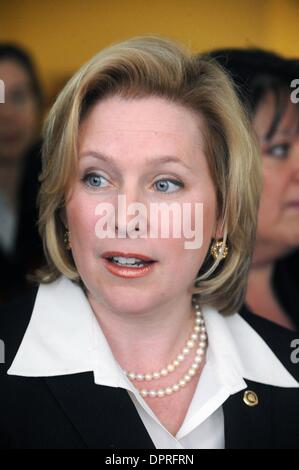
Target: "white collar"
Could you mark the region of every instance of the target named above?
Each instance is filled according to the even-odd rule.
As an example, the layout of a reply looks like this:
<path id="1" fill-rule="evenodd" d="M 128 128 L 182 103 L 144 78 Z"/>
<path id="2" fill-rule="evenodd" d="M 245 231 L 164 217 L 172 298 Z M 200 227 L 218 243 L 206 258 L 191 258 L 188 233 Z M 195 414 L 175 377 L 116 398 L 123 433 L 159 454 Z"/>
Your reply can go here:
<path id="1" fill-rule="evenodd" d="M 122 372 L 98 323 L 87 299 L 81 288 L 65 277 L 60 277 L 57 281 L 46 285 L 40 285 L 38 291 L 30 321 L 18 351 L 7 374 L 32 377 L 65 375 L 93 371 L 95 383 L 125 388 L 132 391 L 136 390 L 131 383 Z M 203 310 L 209 339 L 208 362 L 212 364 L 220 381 L 231 394 L 247 386 L 244 379 L 280 387 L 299 387 L 299 384 L 281 363 L 271 349 L 247 322 L 237 313 L 226 318 L 210 306 L 204 306 Z"/>

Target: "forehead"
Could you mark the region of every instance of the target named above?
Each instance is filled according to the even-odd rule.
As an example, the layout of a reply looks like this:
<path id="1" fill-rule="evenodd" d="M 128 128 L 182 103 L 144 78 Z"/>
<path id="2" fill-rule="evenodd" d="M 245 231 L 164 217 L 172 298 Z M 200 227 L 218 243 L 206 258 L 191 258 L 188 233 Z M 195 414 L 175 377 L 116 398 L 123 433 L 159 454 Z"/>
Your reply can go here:
<path id="1" fill-rule="evenodd" d="M 261 139 L 265 139 L 275 117 L 277 112 L 277 102 L 274 94 L 269 92 L 265 97 L 258 107 L 255 115 L 253 121 L 256 132 Z M 299 106 L 292 103 L 288 94 L 285 94 L 285 101 L 282 107 L 282 114 L 273 137 L 289 137 L 291 138 L 299 132 Z"/>
<path id="2" fill-rule="evenodd" d="M 154 146 L 168 147 L 169 151 L 179 147 L 186 150 L 197 147 L 202 149 L 202 121 L 199 115 L 183 106 L 158 97 L 153 97 L 133 99 L 126 99 L 119 97 L 112 97 L 99 102 L 89 111 L 81 124 L 79 132 L 79 145 L 80 151 L 86 151 L 90 145 L 110 147 L 108 150 L 114 154 L 121 146 L 130 148 L 137 147 L 139 151 L 151 152 Z"/>
<path id="3" fill-rule="evenodd" d="M 4 82 L 6 87 L 12 87 L 26 84 L 29 84 L 30 80 L 29 76 L 27 72 L 23 66 L 13 59 L 6 59 L 0 60 L 0 77 Z"/>

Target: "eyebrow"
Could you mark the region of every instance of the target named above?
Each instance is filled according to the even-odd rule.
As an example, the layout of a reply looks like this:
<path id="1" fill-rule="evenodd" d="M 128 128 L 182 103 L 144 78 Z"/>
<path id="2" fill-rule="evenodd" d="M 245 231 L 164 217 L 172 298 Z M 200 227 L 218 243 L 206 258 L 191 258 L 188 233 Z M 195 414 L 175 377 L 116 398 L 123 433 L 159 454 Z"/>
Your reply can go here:
<path id="1" fill-rule="evenodd" d="M 296 128 L 292 129 L 288 129 L 278 130 L 276 134 L 278 136 L 287 137 L 291 137 L 298 132 L 298 126 L 297 124 Z"/>
<path id="2" fill-rule="evenodd" d="M 274 135 L 269 138 L 266 136 L 263 137 L 263 143 L 267 143 L 266 144 L 273 141 L 284 139 L 292 139 L 298 132 L 298 125 L 296 130 L 295 128 L 293 131 L 287 130 L 277 131 Z"/>
<path id="3" fill-rule="evenodd" d="M 147 158 L 145 162 L 146 162 L 147 166 L 155 166 L 158 164 L 174 163 L 182 165 L 184 167 L 190 171 L 192 171 L 192 168 L 180 159 L 177 157 L 168 155 L 157 158 Z M 88 151 L 81 154 L 80 157 L 93 157 L 100 160 L 105 162 L 108 163 L 115 168 L 117 168 L 117 165 L 113 157 L 98 152 L 92 151 Z"/>

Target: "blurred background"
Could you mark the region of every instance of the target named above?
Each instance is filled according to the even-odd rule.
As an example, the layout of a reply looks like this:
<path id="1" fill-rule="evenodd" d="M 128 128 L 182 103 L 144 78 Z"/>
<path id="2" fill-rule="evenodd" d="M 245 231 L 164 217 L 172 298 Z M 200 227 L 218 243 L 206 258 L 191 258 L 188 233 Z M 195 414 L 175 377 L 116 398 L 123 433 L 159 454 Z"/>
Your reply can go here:
<path id="1" fill-rule="evenodd" d="M 270 203 L 276 198 L 278 207 L 289 189 L 299 209 L 299 147 L 298 106 L 288 106 L 290 78 L 299 78 L 298 63 L 292 64 L 284 59 L 299 58 L 299 0 L 84 0 L 0 0 L 0 79 L 5 82 L 5 104 L 0 104 L 0 303 L 10 300 L 28 289 L 27 275 L 45 262 L 36 222 L 38 218 L 36 200 L 39 186 L 38 179 L 41 169 L 41 143 L 40 132 L 44 116 L 58 93 L 73 73 L 96 52 L 109 45 L 137 35 L 154 34 L 180 41 L 197 53 L 228 48 L 259 48 L 276 53 L 281 57 L 257 55 L 240 57 L 228 52 L 223 64 L 228 70 L 244 79 L 241 88 L 252 100 L 251 121 L 258 117 L 260 123 L 270 113 L 278 128 L 273 133 L 266 149 L 261 148 L 264 166 L 272 164 L 273 174 L 267 183 L 272 189 Z M 281 218 L 287 243 L 282 237 L 282 251 L 269 258 L 269 268 L 265 268 L 262 281 L 253 270 L 249 280 L 248 305 L 252 311 L 288 328 L 299 328 L 299 277 L 298 273 L 299 251 L 293 253 L 299 245 L 299 210 L 293 210 L 292 219 L 287 226 Z M 278 94 L 284 103 L 283 107 L 270 105 L 257 113 L 258 106 L 268 97 L 274 97 Z M 267 224 L 266 245 L 276 242 L 271 223 L 263 216 Z M 290 135 L 287 142 L 280 137 L 286 130 Z M 256 100 L 256 86 L 260 83 L 262 87 Z M 280 259 L 290 253 L 290 258 Z M 266 209 L 266 215 L 272 212 Z"/>
<path id="2" fill-rule="evenodd" d="M 273 50 L 287 56 L 298 56 L 299 0 L 117 0 L 61 0 L 1 0 L 0 29 L 0 41 L 13 41 L 26 48 L 32 55 L 39 69 L 41 80 L 47 100 L 51 100 L 62 83 L 84 62 L 100 49 L 110 44 L 132 36 L 144 34 L 158 34 L 182 41 L 196 51 L 201 51 L 232 46 L 238 47 L 255 46 Z"/>

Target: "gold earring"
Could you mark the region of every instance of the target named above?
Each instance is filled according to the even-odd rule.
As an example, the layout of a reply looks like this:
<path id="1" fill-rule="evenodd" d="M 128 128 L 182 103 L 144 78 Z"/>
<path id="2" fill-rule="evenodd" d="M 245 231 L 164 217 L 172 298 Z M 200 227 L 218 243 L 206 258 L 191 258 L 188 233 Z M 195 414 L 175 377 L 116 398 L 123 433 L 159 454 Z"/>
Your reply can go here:
<path id="1" fill-rule="evenodd" d="M 68 229 L 65 231 L 64 238 L 64 243 L 67 250 L 71 250 L 70 235 L 70 233 Z"/>
<path id="2" fill-rule="evenodd" d="M 218 241 L 214 241 L 211 247 L 210 252 L 215 260 L 217 260 L 219 256 L 223 245 L 224 245 L 223 252 L 221 256 L 221 259 L 223 259 L 227 257 L 229 250 L 228 252 L 228 247 L 225 242 L 224 242 L 221 240 L 216 240 Z"/>

